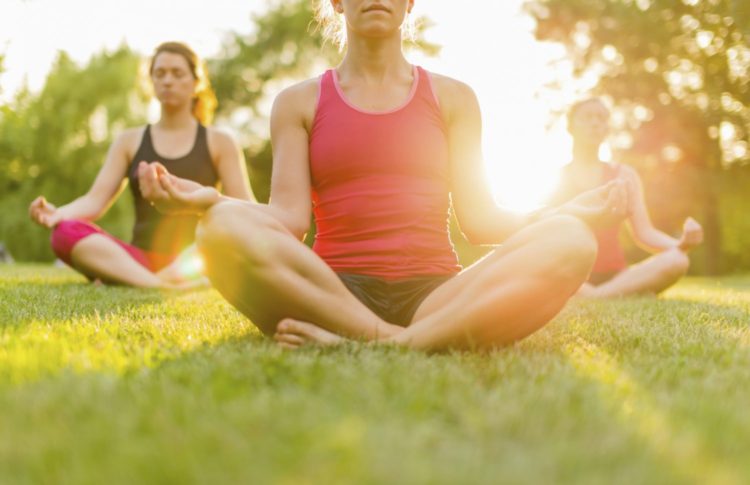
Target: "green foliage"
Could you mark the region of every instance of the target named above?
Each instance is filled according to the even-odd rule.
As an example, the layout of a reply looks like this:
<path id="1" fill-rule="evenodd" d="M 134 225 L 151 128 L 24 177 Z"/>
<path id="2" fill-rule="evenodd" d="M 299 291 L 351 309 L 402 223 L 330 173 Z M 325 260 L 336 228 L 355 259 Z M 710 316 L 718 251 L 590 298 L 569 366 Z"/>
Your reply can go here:
<path id="1" fill-rule="evenodd" d="M 545 328 L 515 346 L 487 354 L 428 355 L 394 348 L 353 344 L 338 348 L 287 352 L 275 347 L 212 290 L 181 294 L 88 285 L 73 272 L 45 267 L 0 265 L 0 447 L 0 482 L 7 483 L 446 483 L 745 483 L 750 480 L 748 403 L 750 371 L 750 278 L 687 280 L 660 299 L 647 298 L 602 302 L 577 301 Z"/>
<path id="2" fill-rule="evenodd" d="M 44 195 L 53 203 L 58 205 L 66 203 L 87 191 L 100 167 L 114 134 L 125 127 L 142 123 L 145 117 L 146 97 L 136 89 L 139 57 L 125 46 L 114 52 L 97 54 L 85 67 L 79 67 L 64 53 L 60 53 L 49 74 L 42 92 L 35 94 L 26 89 L 21 90 L 8 105 L 0 107 L 0 195 L 0 211 L 5 215 L 0 221 L 0 240 L 6 240 L 11 253 L 19 259 L 49 259 L 52 255 L 48 247 L 46 231 L 33 225 L 27 217 L 27 205 L 38 195 Z M 123 237 L 127 232 L 127 222 L 131 209 L 127 203 L 120 203 L 111 210 L 107 220 L 115 222 L 109 229 Z"/>
<path id="3" fill-rule="evenodd" d="M 0 74 L 1 76 L 4 71 L 4 54 L 1 54 L 0 52 Z M 3 93 L 2 86 L 0 83 L 0 95 Z"/>
<path id="4" fill-rule="evenodd" d="M 256 117 L 260 115 L 258 104 L 267 94 L 266 89 L 272 81 L 282 81 L 286 79 L 302 79 L 308 76 L 316 65 L 322 62 L 334 62 L 341 57 L 332 45 L 324 43 L 322 38 L 314 29 L 313 13 L 310 0 L 295 0 L 291 1 L 276 1 L 266 13 L 253 16 L 254 31 L 247 37 L 235 33 L 225 42 L 219 56 L 208 63 L 213 85 L 220 102 L 219 114 L 227 114 L 241 108 L 250 109 Z"/>
<path id="5" fill-rule="evenodd" d="M 674 228 L 686 214 L 695 214 L 704 224 L 707 238 L 700 267 L 709 273 L 732 268 L 734 263 L 722 258 L 724 249 L 720 203 L 730 187 L 722 185 L 721 171 L 729 166 L 750 164 L 750 53 L 747 9 L 738 2 L 723 0 L 687 1 L 655 0 L 528 0 L 525 5 L 537 21 L 536 35 L 540 40 L 558 42 L 566 46 L 578 74 L 594 71 L 602 75 L 592 93 L 609 95 L 624 118 L 614 137 L 619 159 L 636 167 L 644 178 L 655 210 L 654 217 Z M 744 245 L 750 245 L 750 238 L 743 236 Z M 664 194 L 670 194 L 674 197 L 667 202 Z"/>

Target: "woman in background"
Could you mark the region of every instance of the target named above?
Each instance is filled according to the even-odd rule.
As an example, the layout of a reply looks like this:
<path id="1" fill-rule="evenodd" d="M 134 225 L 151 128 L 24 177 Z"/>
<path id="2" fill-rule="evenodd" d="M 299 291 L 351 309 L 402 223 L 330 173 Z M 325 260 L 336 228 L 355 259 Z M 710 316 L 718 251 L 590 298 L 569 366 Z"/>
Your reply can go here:
<path id="1" fill-rule="evenodd" d="M 143 287 L 178 287 L 191 284 L 185 279 L 190 276 L 183 268 L 197 259 L 193 245 L 198 217 L 190 214 L 161 215 L 142 197 L 137 168 L 140 161 L 159 162 L 181 177 L 208 186 L 220 186 L 226 195 L 243 200 L 252 200 L 244 159 L 241 151 L 231 136 L 207 125 L 211 120 L 216 103 L 206 72 L 200 59 L 186 44 L 168 41 L 158 46 L 151 61 L 149 72 L 156 96 L 161 106 L 161 116 L 156 124 L 126 130 L 115 139 L 91 188 L 86 194 L 63 206 L 55 207 L 41 195 L 30 204 L 29 212 L 33 221 L 52 230 L 51 246 L 59 258 L 92 280 Z M 135 221 L 131 243 L 120 241 L 92 223 L 102 216 L 117 198 L 129 180 L 135 206 Z"/>
<path id="2" fill-rule="evenodd" d="M 609 111 L 600 98 L 592 98 L 573 104 L 568 113 L 568 129 L 573 139 L 573 159 L 563 170 L 560 185 L 553 202 L 558 203 L 568 200 L 582 192 L 616 180 L 624 180 L 628 193 L 628 210 L 626 222 L 636 243 L 654 255 L 635 265 L 628 266 L 618 239 L 620 224 L 596 231 L 598 246 L 598 255 L 588 281 L 579 290 L 579 295 L 600 298 L 638 294 L 656 294 L 670 287 L 686 274 L 689 266 L 688 251 L 702 242 L 702 227 L 693 218 L 687 218 L 683 225 L 683 234 L 678 238 L 673 238 L 653 226 L 646 207 L 642 183 L 636 171 L 627 165 L 603 162 L 599 158 L 599 149 L 609 132 Z"/>

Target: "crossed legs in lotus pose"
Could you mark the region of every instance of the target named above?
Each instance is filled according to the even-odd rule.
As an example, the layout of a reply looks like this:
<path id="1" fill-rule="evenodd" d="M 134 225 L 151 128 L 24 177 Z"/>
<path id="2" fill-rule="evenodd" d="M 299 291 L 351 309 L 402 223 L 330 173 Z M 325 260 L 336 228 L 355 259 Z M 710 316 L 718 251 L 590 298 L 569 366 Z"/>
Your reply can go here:
<path id="1" fill-rule="evenodd" d="M 483 259 L 437 288 L 422 302 L 409 326 L 404 328 L 383 321 L 352 295 L 335 274 L 314 252 L 291 235 L 277 220 L 255 207 L 229 202 L 214 205 L 204 216 L 197 231 L 197 242 L 205 261 L 209 279 L 225 298 L 245 315 L 266 335 L 273 336 L 283 346 L 296 347 L 309 342 L 332 343 L 344 338 L 382 341 L 429 351 L 491 348 L 510 344 L 534 332 L 555 316 L 586 279 L 596 255 L 596 242 L 591 232 L 583 222 L 571 216 L 559 216 L 548 218 L 521 230 Z"/>

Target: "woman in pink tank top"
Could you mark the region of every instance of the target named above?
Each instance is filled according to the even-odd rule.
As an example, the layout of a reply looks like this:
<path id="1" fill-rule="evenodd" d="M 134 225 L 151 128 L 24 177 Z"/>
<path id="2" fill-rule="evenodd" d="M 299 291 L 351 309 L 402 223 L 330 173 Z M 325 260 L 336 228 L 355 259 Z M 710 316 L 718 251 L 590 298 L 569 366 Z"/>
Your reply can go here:
<path id="1" fill-rule="evenodd" d="M 625 221 L 636 243 L 654 255 L 635 265 L 629 267 L 619 242 L 620 224 L 596 231 L 598 246 L 598 255 L 588 282 L 578 291 L 581 295 L 600 298 L 638 294 L 658 293 L 670 287 L 686 274 L 689 264 L 687 252 L 702 241 L 702 228 L 692 217 L 685 220 L 681 237 L 674 238 L 655 228 L 651 222 L 646 205 L 641 181 L 636 171 L 626 165 L 602 162 L 599 158 L 599 148 L 609 132 L 609 111 L 600 98 L 592 98 L 575 103 L 568 112 L 568 129 L 573 138 L 573 160 L 563 170 L 560 186 L 554 198 L 559 202 L 572 198 L 577 194 L 616 179 L 625 180 L 628 191 L 629 210 Z"/>
<path id="2" fill-rule="evenodd" d="M 334 343 L 344 338 L 384 341 L 430 351 L 502 346 L 518 340 L 546 324 L 585 281 L 596 254 L 596 242 L 588 226 L 623 217 L 626 204 L 623 185 L 616 182 L 582 195 L 559 209 L 520 217 L 495 205 L 484 175 L 479 107 L 473 91 L 465 84 L 409 64 L 402 52 L 402 25 L 416 3 L 412 0 L 322 0 L 318 5 L 323 20 L 345 25 L 346 53 L 340 66 L 285 90 L 276 98 L 270 118 L 274 163 L 269 205 L 233 201 L 208 188 L 190 187 L 155 165 L 142 172 L 142 183 L 157 208 L 203 213 L 196 237 L 213 285 L 266 335 L 274 337 L 282 346 L 293 348 L 309 342 Z M 448 235 L 448 207 L 454 209 L 464 235 L 474 244 L 500 244 L 491 254 L 469 268 L 460 269 Z M 312 250 L 301 243 L 313 214 L 318 232 Z"/>

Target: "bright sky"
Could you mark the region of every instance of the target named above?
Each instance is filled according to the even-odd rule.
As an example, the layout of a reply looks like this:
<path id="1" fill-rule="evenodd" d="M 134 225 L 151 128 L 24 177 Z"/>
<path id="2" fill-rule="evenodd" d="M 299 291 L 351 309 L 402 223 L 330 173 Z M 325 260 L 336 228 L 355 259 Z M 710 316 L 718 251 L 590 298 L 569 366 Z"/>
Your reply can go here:
<path id="1" fill-rule="evenodd" d="M 559 125 L 550 132 L 545 130 L 550 110 L 562 108 L 573 99 L 570 92 L 553 100 L 535 98 L 536 91 L 555 75 L 547 61 L 563 54 L 559 48 L 535 42 L 531 33 L 533 22 L 519 10 L 522 0 L 473 0 L 469 3 L 450 0 L 416 0 L 414 15 L 426 15 L 436 24 L 427 33 L 427 39 L 443 46 L 440 57 L 426 58 L 412 53 L 411 60 L 430 70 L 462 80 L 475 89 L 482 109 L 484 125 L 483 143 L 488 170 L 498 200 L 508 207 L 523 210 L 534 208 L 554 184 L 557 168 L 567 161 L 570 151 L 569 139 Z M 0 0 L 0 51 L 6 54 L 4 74 L 0 74 L 1 99 L 6 99 L 26 80 L 33 90 L 40 88 L 57 50 L 66 50 L 76 61 L 85 62 L 91 54 L 105 48 L 115 48 L 123 42 L 147 56 L 159 42 L 175 39 L 187 42 L 202 56 L 212 56 L 217 52 L 225 32 L 250 32 L 250 13 L 263 11 L 270 2 L 262 0 L 213 0 L 209 3 L 204 0 L 132 0 L 125 2 L 109 0 Z"/>

